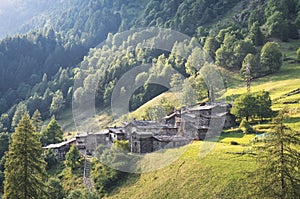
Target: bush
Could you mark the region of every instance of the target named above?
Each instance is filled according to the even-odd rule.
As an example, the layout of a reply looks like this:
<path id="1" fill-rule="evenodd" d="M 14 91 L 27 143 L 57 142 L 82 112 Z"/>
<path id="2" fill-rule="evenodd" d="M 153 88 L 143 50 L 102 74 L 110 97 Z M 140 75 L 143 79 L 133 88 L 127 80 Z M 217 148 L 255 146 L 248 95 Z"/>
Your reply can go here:
<path id="1" fill-rule="evenodd" d="M 251 125 L 244 119 L 243 119 L 240 124 L 239 128 L 241 129 L 239 130 L 242 130 L 244 134 L 250 134 L 255 133 L 255 132 Z"/>

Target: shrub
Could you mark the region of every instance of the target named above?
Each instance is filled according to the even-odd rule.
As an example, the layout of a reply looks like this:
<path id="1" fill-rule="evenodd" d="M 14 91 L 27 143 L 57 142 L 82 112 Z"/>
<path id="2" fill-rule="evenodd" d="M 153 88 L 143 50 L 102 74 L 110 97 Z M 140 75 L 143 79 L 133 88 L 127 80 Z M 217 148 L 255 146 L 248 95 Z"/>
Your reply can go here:
<path id="1" fill-rule="evenodd" d="M 240 124 L 239 128 L 241 129 L 239 130 L 242 130 L 244 134 L 250 134 L 255 133 L 255 132 L 251 125 L 244 119 L 243 119 Z"/>

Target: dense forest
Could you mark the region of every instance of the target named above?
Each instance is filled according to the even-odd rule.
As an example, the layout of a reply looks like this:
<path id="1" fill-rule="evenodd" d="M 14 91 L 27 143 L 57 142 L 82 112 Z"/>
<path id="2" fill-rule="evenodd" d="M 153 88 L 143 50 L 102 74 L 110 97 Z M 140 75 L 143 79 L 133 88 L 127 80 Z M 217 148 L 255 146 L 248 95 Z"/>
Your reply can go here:
<path id="1" fill-rule="evenodd" d="M 142 82 L 146 82 L 135 91 L 130 100 L 129 110 L 133 111 L 151 99 L 173 87 L 180 85 L 183 92 L 188 92 L 189 84 L 196 90 L 196 102 L 211 96 L 204 77 L 199 71 L 199 67 L 216 67 L 211 64 L 198 59 L 200 54 L 214 62 L 216 66 L 235 73 L 239 73 L 242 78 L 247 79 L 251 70 L 251 79 L 258 78 L 278 72 L 284 60 L 292 59 L 281 52 L 278 42 L 288 42 L 299 38 L 300 18 L 300 0 L 233 0 L 229 1 L 217 0 L 94 0 L 40 1 L 36 4 L 33 0 L 17 0 L 0 7 L 0 21 L 5 21 L 6 8 L 14 7 L 19 9 L 10 14 L 10 23 L 5 25 L 0 24 L 0 89 L 0 133 L 1 144 L 0 149 L 0 182 L 4 178 L 3 174 L 5 161 L 4 154 L 8 149 L 9 141 L 16 138 L 11 138 L 11 133 L 16 131 L 20 133 L 17 127 L 19 123 L 28 124 L 30 116 L 38 114 L 39 122 L 52 118 L 48 126 L 42 134 L 43 145 L 62 141 L 62 132 L 57 141 L 48 142 L 47 132 L 52 125 L 61 130 L 53 118 L 59 118 L 64 117 L 62 113 L 72 107 L 72 103 L 84 103 L 86 98 L 90 91 L 95 91 L 97 109 L 104 109 L 110 106 L 113 91 L 118 81 L 126 72 L 142 64 L 147 64 L 151 65 L 148 72 L 143 71 L 134 77 L 131 83 L 138 85 Z M 143 27 L 156 27 L 176 30 L 189 36 L 192 40 L 175 42 L 171 51 L 144 47 L 143 41 L 133 46 L 133 40 L 141 35 L 137 32 L 122 38 L 117 33 Z M 123 177 L 125 173 L 119 173 L 99 166 L 95 169 L 111 172 L 111 177 L 106 186 L 100 188 L 102 192 L 119 177 Z M 156 78 L 169 79 L 169 87 L 148 83 Z M 167 39 L 167 35 L 148 40 L 148 46 Z M 69 163 L 71 170 L 65 172 L 70 172 L 80 166 Z M 74 81 L 78 78 L 82 81 L 74 88 Z M 181 75 L 171 75 L 173 69 L 177 70 Z M 186 58 L 177 55 L 182 54 L 189 54 Z M 195 43 L 200 43 L 204 48 L 198 47 Z M 106 45 L 97 45 L 106 40 Z M 51 154 L 47 154 L 50 159 L 46 162 L 51 162 Z M 21 119 L 25 113 L 27 118 Z M 167 107 L 171 110 L 175 107 Z M 0 186 L 1 192 L 4 186 Z M 126 89 L 122 88 L 125 93 Z"/>
<path id="2" fill-rule="evenodd" d="M 275 43 L 267 42 L 275 38 L 285 41 L 298 38 L 298 29 L 300 25 L 299 10 L 299 2 L 294 0 L 270 1 L 203 1 L 138 1 L 95 1 L 83 2 L 78 0 L 71 3 L 66 1 L 61 8 L 37 17 L 29 24 L 37 29 L 32 29 L 27 33 L 5 38 L 0 41 L 0 74 L 1 78 L 0 121 L 1 131 L 13 131 L 11 124 L 14 114 L 23 103 L 31 114 L 37 109 L 41 111 L 44 120 L 54 114 L 58 117 L 62 110 L 70 107 L 73 91 L 76 100 L 82 98 L 84 88 L 89 83 L 74 91 L 72 87 L 75 76 L 83 76 L 86 82 L 92 81 L 96 74 L 99 81 L 96 94 L 98 106 L 103 107 L 108 106 L 114 85 L 121 76 L 125 72 L 142 63 L 156 63 L 157 75 L 163 75 L 168 69 L 158 70 L 165 66 L 173 67 L 190 80 L 194 86 L 203 84 L 203 80 L 193 68 L 193 61 L 199 49 L 191 49 L 191 53 L 188 59 L 176 56 L 176 51 L 190 49 L 193 44 L 176 43 L 171 52 L 164 52 L 154 49 L 145 49 L 140 45 L 132 50 L 130 46 L 126 48 L 112 42 L 118 38 L 112 34 L 133 28 L 154 26 L 174 29 L 188 35 L 201 44 L 203 48 L 215 61 L 217 65 L 234 71 L 241 70 L 241 75 L 245 69 L 245 63 L 250 63 L 253 77 L 255 78 L 278 71 L 281 64 L 274 64 L 281 56 Z M 130 111 L 135 109 L 159 93 L 164 92 L 166 88 L 155 85 L 146 85 L 137 91 L 131 99 Z M 117 48 L 121 48 L 127 52 L 116 59 L 112 56 L 105 58 L 104 62 L 98 59 L 101 53 L 107 54 L 110 50 L 103 48 L 91 49 L 107 38 Z M 206 95 L 199 91 L 196 96 L 200 99 Z M 99 72 L 103 70 L 104 64 L 106 68 L 105 74 Z M 95 74 L 92 68 L 100 69 Z M 79 70 L 80 66 L 89 70 Z M 113 60 L 106 66 L 107 60 Z M 143 74 L 138 75 L 141 79 Z"/>

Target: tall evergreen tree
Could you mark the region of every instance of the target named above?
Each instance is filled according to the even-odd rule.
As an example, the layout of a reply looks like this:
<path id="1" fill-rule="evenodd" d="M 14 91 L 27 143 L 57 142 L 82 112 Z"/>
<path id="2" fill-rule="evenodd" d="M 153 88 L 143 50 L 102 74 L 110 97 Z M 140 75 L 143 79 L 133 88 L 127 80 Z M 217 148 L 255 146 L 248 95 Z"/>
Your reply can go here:
<path id="1" fill-rule="evenodd" d="M 41 131 L 42 123 L 42 119 L 40 111 L 37 109 L 33 114 L 31 119 L 33 124 L 36 129 L 36 132 L 40 132 Z"/>
<path id="2" fill-rule="evenodd" d="M 28 112 L 27 108 L 24 102 L 20 102 L 17 107 L 14 115 L 12 119 L 12 122 L 11 127 L 14 128 L 17 126 L 22 117 L 25 113 L 29 113 Z"/>
<path id="3" fill-rule="evenodd" d="M 72 145 L 70 149 L 66 155 L 65 165 L 73 170 L 74 170 L 78 167 L 80 159 L 80 153 L 76 145 Z"/>
<path id="4" fill-rule="evenodd" d="M 259 185 L 259 197 L 262 198 L 299 198 L 300 192 L 300 166 L 299 162 L 300 158 L 300 154 L 299 150 L 300 144 L 300 133 L 294 131 L 285 125 L 284 126 L 284 122 L 287 118 L 287 109 L 283 109 L 274 120 L 274 126 L 272 131 L 268 133 L 265 144 L 256 146 L 258 154 L 258 159 L 259 167 L 251 177 L 255 176 L 256 181 L 255 186 Z"/>
<path id="5" fill-rule="evenodd" d="M 12 136 L 12 140 L 7 155 L 5 165 L 5 175 L 4 192 L 3 199 L 38 199 L 46 197 L 45 186 L 46 171 L 45 170 L 46 163 L 42 158 L 42 149 L 40 141 L 38 136 L 28 114 L 25 114 L 20 121 L 17 127 L 15 132 Z"/>
<path id="6" fill-rule="evenodd" d="M 60 125 L 59 125 L 57 121 L 53 118 L 48 125 L 46 129 L 43 133 L 42 140 L 42 144 L 45 145 L 53 144 L 58 143 L 63 141 L 63 132 Z"/>

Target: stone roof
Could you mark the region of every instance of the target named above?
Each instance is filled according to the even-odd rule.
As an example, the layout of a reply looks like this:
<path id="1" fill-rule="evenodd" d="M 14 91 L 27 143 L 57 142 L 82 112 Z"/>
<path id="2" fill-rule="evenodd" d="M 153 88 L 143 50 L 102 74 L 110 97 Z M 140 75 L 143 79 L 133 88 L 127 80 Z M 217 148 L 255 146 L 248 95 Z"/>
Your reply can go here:
<path id="1" fill-rule="evenodd" d="M 153 136 L 155 139 L 161 142 L 176 142 L 183 141 L 187 141 L 187 138 L 182 136 L 177 135 L 173 136 L 157 135 L 158 136 Z"/>
<path id="2" fill-rule="evenodd" d="M 169 119 L 175 116 L 180 116 L 181 115 L 181 111 L 179 110 L 177 110 L 172 113 L 164 117 L 163 119 Z"/>
<path id="3" fill-rule="evenodd" d="M 60 143 L 52 144 L 51 144 L 42 148 L 46 149 L 52 149 L 59 148 L 63 146 L 71 143 L 75 141 L 76 139 L 77 138 L 73 138 L 71 139 Z"/>
<path id="4" fill-rule="evenodd" d="M 190 107 L 187 108 L 187 111 L 194 111 L 207 110 L 211 110 L 215 108 L 216 107 L 225 107 L 227 110 L 227 108 L 231 108 L 232 106 L 230 104 L 218 102 L 214 102 L 216 103 L 205 103 L 203 106 L 203 104 Z"/>
<path id="5" fill-rule="evenodd" d="M 116 134 L 124 134 L 123 129 L 122 127 L 111 127 L 113 128 L 109 128 L 108 130 L 113 133 Z"/>
<path id="6" fill-rule="evenodd" d="M 156 121 L 152 121 L 138 120 L 133 120 L 131 123 L 136 126 L 156 126 L 158 123 Z"/>
<path id="7" fill-rule="evenodd" d="M 87 136 L 94 135 L 104 135 L 109 133 L 109 131 L 107 130 L 102 130 L 100 131 L 95 133 L 91 132 L 87 132 L 81 133 L 75 136 L 78 138 L 89 137 Z"/>

